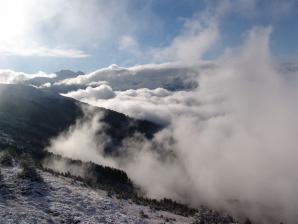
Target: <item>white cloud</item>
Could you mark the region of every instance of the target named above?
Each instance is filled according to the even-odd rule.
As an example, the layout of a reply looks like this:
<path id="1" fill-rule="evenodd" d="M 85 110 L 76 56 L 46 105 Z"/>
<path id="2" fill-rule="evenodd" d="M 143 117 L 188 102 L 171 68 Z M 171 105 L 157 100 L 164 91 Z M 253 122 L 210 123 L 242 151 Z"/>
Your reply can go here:
<path id="1" fill-rule="evenodd" d="M 229 0 L 214 0 L 206 1 L 206 8 L 203 10 L 196 13 L 190 18 L 184 19 L 183 30 L 173 39 L 169 45 L 158 48 L 152 48 L 149 52 L 143 53 L 151 56 L 152 60 L 157 62 L 174 61 L 181 61 L 186 64 L 196 63 L 204 59 L 205 55 L 221 43 L 220 34 L 220 27 L 226 16 L 234 13 L 246 17 L 246 19 L 258 17 L 263 17 L 272 20 L 277 20 L 288 14 L 293 13 L 297 3 L 293 0 L 278 1 L 278 0 L 269 1 L 253 0 L 241 0 L 237 1 Z"/>
<path id="2" fill-rule="evenodd" d="M 88 56 L 83 51 L 67 47 L 48 47 L 49 43 L 44 42 L 46 36 L 52 36 L 50 29 L 45 36 L 45 26 L 49 25 L 49 21 L 53 21 L 59 12 L 59 10 L 65 6 L 60 0 L 46 1 L 42 0 L 40 1 L 33 0 L 23 1 L 11 0 L 13 1 L 0 1 L 0 28 L 1 32 L 0 41 L 0 54 L 5 55 L 32 56 L 64 57 L 77 58 Z"/>
<path id="3" fill-rule="evenodd" d="M 92 161 L 96 163 L 108 166 L 114 166 L 112 161 L 110 161 L 106 158 L 104 158 L 103 153 L 105 143 L 108 141 L 108 137 L 104 135 L 104 134 L 100 136 L 96 134 L 98 130 L 100 130 L 104 124 L 100 122 L 101 118 L 103 115 L 98 113 L 94 114 L 92 111 L 88 111 L 86 107 L 85 113 L 86 117 L 83 119 L 77 121 L 75 125 L 71 126 L 69 130 L 63 133 L 55 139 L 52 140 L 47 148 L 48 151 L 65 156 L 65 157 L 83 160 L 83 161 L 87 162 Z M 82 150 L 84 147 L 84 151 Z"/>
<path id="4" fill-rule="evenodd" d="M 70 97 L 83 101 L 87 98 L 88 99 L 109 99 L 114 97 L 115 95 L 115 94 L 110 86 L 103 84 L 102 85 L 95 87 L 87 87 L 85 90 L 81 89 L 67 93 L 68 94 L 62 94 L 65 96 Z"/>
<path id="5" fill-rule="evenodd" d="M 89 56 L 85 51 L 96 48 L 107 42 L 117 42 L 121 36 L 130 36 L 140 31 L 138 24 L 145 21 L 146 15 L 140 14 L 140 20 L 133 19 L 134 14 L 130 12 L 133 8 L 128 1 L 105 1 L 87 0 L 89 1 L 77 0 L 72 1 L 54 0 L 50 1 L 44 0 L 28 0 L 26 1 L 13 0 L 9 1 L 0 1 L 0 28 L 1 32 L 0 41 L 0 54 L 24 56 L 37 56 L 60 57 L 79 58 Z"/>
<path id="6" fill-rule="evenodd" d="M 86 75 L 81 75 L 74 78 L 67 79 L 55 84 L 58 85 L 95 85 L 93 83 L 105 81 L 115 90 L 120 90 L 144 88 L 152 89 L 161 87 L 173 90 L 184 89 L 190 89 L 195 87 L 197 83 L 193 81 L 200 73 L 200 69 L 211 69 L 215 65 L 205 62 L 207 63 L 198 63 L 194 65 L 187 65 L 179 63 L 148 64 L 144 65 L 139 65 L 126 68 L 115 65 L 112 65 L 108 67 L 97 70 Z"/>
<path id="7" fill-rule="evenodd" d="M 93 105 L 107 108 L 118 111 L 136 118 L 150 120 L 159 123 L 166 124 L 170 123 L 173 118 L 180 114 L 202 113 L 201 116 L 205 116 L 204 110 L 208 110 L 212 109 L 201 105 L 203 103 L 196 100 L 193 96 L 191 92 L 184 90 L 190 90 L 189 85 L 195 83 L 201 73 L 206 73 L 206 71 L 213 71 L 215 67 L 215 63 L 203 63 L 190 66 L 179 63 L 165 63 L 163 64 L 151 64 L 141 65 L 125 68 L 114 65 L 96 71 L 86 75 L 79 76 L 75 78 L 63 80 L 60 84 L 83 84 L 91 86 L 84 90 L 79 90 L 70 92 L 65 95 Z M 114 97 L 103 98 L 100 95 L 97 99 L 94 94 L 90 94 L 91 90 L 95 92 L 103 82 L 98 80 L 106 80 L 105 86 L 110 85 L 114 90 Z M 164 88 L 172 90 L 170 91 Z"/>
<path id="8" fill-rule="evenodd" d="M 33 74 L 29 74 L 21 72 L 16 72 L 11 70 L 5 69 L 7 70 L 4 69 L 0 70 L 0 83 L 10 84 L 14 84 L 18 83 L 35 78 L 40 77 L 55 78 L 56 76 L 56 74 L 48 74 L 41 71 L 40 71 L 37 73 Z"/>
<path id="9" fill-rule="evenodd" d="M 103 68 L 93 72 L 86 75 L 80 75 L 74 78 L 66 79 L 56 84 L 64 84 L 68 85 L 79 84 L 89 84 L 95 82 L 101 81 L 105 81 L 105 79 L 111 77 L 114 79 L 124 75 L 127 75 L 128 73 L 127 69 L 114 64 L 106 68 Z"/>
<path id="10" fill-rule="evenodd" d="M 202 58 L 216 43 L 219 38 L 219 33 L 216 20 L 212 18 L 213 19 L 204 18 L 204 16 L 194 16 L 193 18 L 187 19 L 184 25 L 185 27 L 183 31 L 179 36 L 175 37 L 170 45 L 162 48 L 153 50 L 153 56 L 154 60 L 159 61 L 182 61 L 185 63 L 196 63 L 202 60 Z M 206 25 L 203 21 L 208 21 Z"/>
<path id="11" fill-rule="evenodd" d="M 297 175 L 296 168 L 298 155 L 296 135 L 298 125 L 296 116 L 298 112 L 297 97 L 298 80 L 292 76 L 290 80 L 277 70 L 270 52 L 269 43 L 271 28 L 254 28 L 248 33 L 243 46 L 226 52 L 217 62 L 217 66 L 210 70 L 201 70 L 198 78 L 200 85 L 198 89 L 188 92 L 172 92 L 162 89 L 149 90 L 143 89 L 120 91 L 115 91 L 116 95 L 113 99 L 97 101 L 107 105 L 109 101 L 119 111 L 129 111 L 137 117 L 139 112 L 143 117 L 155 116 L 159 118 L 164 114 L 165 118 L 170 117 L 170 126 L 165 130 L 157 134 L 152 141 L 142 141 L 132 138 L 127 140 L 123 147 L 124 153 L 124 159 L 114 159 L 115 165 L 127 171 L 130 177 L 153 197 L 171 197 L 195 205 L 206 204 L 216 208 L 228 210 L 233 214 L 246 216 L 263 223 L 281 222 L 290 223 L 296 223 L 298 217 L 295 209 L 298 203 L 297 190 Z"/>
<path id="12" fill-rule="evenodd" d="M 37 47 L 24 47 L 4 46 L 0 46 L 0 54 L 5 55 L 9 55 L 26 56 L 24 57 L 33 56 L 47 57 L 68 58 L 84 58 L 89 56 L 89 55 L 80 50 L 70 49 L 51 49 L 43 46 Z"/>
<path id="13" fill-rule="evenodd" d="M 188 91 L 182 91 L 172 92 L 162 88 L 152 89 L 143 88 L 134 90 L 132 89 L 124 91 L 115 91 L 113 97 L 106 98 L 106 99 L 101 96 L 95 97 L 94 94 L 88 94 L 92 91 L 96 91 L 98 87 L 94 88 L 89 87 L 85 90 L 81 90 L 70 92 L 65 95 L 95 106 L 103 107 L 123 113 L 135 118 L 149 120 L 157 123 L 168 124 L 178 116 L 182 114 L 192 116 L 195 114 L 203 119 L 210 115 L 212 108 L 208 108 L 208 105 L 203 102 L 197 101 L 197 99 L 193 97 L 193 93 Z"/>
<path id="14" fill-rule="evenodd" d="M 126 51 L 136 56 L 141 56 L 142 54 L 139 44 L 132 36 L 125 35 L 121 37 L 119 43 L 119 49 L 122 50 Z"/>

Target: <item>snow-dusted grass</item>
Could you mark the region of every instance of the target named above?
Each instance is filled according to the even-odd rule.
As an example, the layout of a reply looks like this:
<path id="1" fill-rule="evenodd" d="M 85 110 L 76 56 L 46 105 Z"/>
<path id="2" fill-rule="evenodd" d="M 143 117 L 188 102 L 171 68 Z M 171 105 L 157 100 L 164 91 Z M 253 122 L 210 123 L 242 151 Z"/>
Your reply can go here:
<path id="1" fill-rule="evenodd" d="M 6 224 L 11 223 L 37 224 L 48 223 L 136 223 L 140 224 L 151 223 L 193 223 L 194 217 L 184 217 L 166 212 L 156 211 L 152 211 L 149 207 L 136 205 L 129 200 L 121 200 L 107 196 L 107 192 L 88 188 L 83 183 L 64 177 L 57 177 L 45 172 L 40 172 L 45 182 L 39 183 L 17 178 L 17 174 L 22 170 L 17 167 L 9 168 L 1 167 L 1 171 L 3 175 L 3 184 L 0 188 L 0 223 Z"/>

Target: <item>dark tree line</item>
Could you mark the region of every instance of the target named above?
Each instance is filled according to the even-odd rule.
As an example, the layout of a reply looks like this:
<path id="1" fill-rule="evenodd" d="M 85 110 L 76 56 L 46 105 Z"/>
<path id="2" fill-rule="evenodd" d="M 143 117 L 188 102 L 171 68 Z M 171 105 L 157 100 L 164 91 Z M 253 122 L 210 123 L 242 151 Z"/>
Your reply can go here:
<path id="1" fill-rule="evenodd" d="M 107 191 L 109 196 L 114 196 L 120 199 L 130 200 L 137 204 L 147 206 L 154 210 L 168 211 L 183 216 L 193 216 L 197 211 L 197 209 L 191 208 L 189 206 L 182 204 L 170 199 L 157 200 L 144 197 L 145 196 L 138 186 L 134 185 L 125 172 L 121 170 L 89 162 L 85 162 L 78 160 L 74 160 L 47 152 L 32 155 L 32 151 L 18 148 L 10 148 L 6 150 L 7 158 L 5 163 L 11 159 L 16 160 L 17 163 L 21 164 L 22 168 L 22 172 L 17 177 L 39 182 L 43 181 L 36 168 L 57 176 L 65 176 L 84 183 L 86 186 L 97 189 L 101 189 Z M 43 162 L 47 159 L 54 159 L 62 160 L 71 167 L 74 166 L 80 167 L 86 171 L 84 176 L 75 175 L 69 171 L 63 172 L 55 171 L 43 166 Z"/>

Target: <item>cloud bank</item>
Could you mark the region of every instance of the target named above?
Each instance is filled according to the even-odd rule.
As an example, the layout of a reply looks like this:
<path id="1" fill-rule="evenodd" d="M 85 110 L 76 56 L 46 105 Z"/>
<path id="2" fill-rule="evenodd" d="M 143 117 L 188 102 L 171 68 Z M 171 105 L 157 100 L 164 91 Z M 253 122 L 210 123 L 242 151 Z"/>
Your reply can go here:
<path id="1" fill-rule="evenodd" d="M 55 78 L 56 76 L 56 74 L 48 74 L 40 71 L 40 72 L 34 74 L 30 74 L 21 72 L 17 72 L 10 70 L 6 69 L 2 69 L 1 71 L 0 69 L 0 83 L 9 84 L 15 84 L 20 83 L 24 81 L 36 78 Z"/>
<path id="2" fill-rule="evenodd" d="M 298 204 L 296 163 L 298 156 L 296 135 L 298 124 L 296 117 L 298 112 L 297 97 L 298 78 L 297 71 L 293 71 L 294 75 L 290 79 L 279 69 L 272 57 L 269 49 L 271 28 L 256 27 L 247 34 L 243 46 L 236 49 L 230 49 L 216 61 L 216 66 L 212 69 L 201 70 L 198 78 L 199 88 L 191 91 L 184 91 L 172 92 L 162 88 L 152 89 L 141 89 L 121 91 L 114 91 L 114 97 L 103 100 L 100 93 L 97 99 L 96 94 L 90 97 L 86 93 L 95 89 L 83 90 L 68 95 L 96 105 L 109 106 L 114 109 L 144 118 L 169 123 L 168 127 L 156 135 L 152 141 L 147 141 L 139 137 L 128 139 L 122 147 L 123 157 L 113 159 L 113 165 L 126 171 L 131 178 L 146 191 L 149 196 L 158 198 L 163 197 L 170 197 L 194 205 L 206 204 L 215 208 L 227 210 L 233 214 L 266 223 L 280 222 L 295 223 L 298 219 L 296 211 Z M 50 150 L 63 154 L 64 152 L 54 139 Z M 73 145 L 78 138 L 69 137 L 62 140 L 64 146 L 69 140 Z M 82 132 L 92 136 L 90 129 L 78 128 Z M 94 150 L 88 158 L 93 161 L 98 152 Z M 106 86 L 102 86 L 107 90 L 113 91 Z M 85 148 L 82 144 L 79 151 Z M 72 152 L 67 156 L 73 156 Z"/>
<path id="3" fill-rule="evenodd" d="M 178 62 L 176 63 L 148 64 L 144 65 L 139 65 L 126 68 L 113 64 L 108 67 L 97 70 L 86 75 L 80 75 L 74 78 L 65 79 L 55 84 L 61 88 L 73 85 L 94 86 L 102 84 L 104 82 L 109 85 L 115 90 L 121 90 L 145 88 L 152 89 L 158 88 L 160 87 L 171 90 L 190 89 L 197 87 L 196 78 L 200 73 L 200 69 L 211 69 L 214 65 L 208 62 L 204 62 L 193 65 L 186 65 Z"/>
<path id="4" fill-rule="evenodd" d="M 88 87 L 84 90 L 81 89 L 76 91 L 70 92 L 67 94 L 63 94 L 66 96 L 70 97 L 83 101 L 83 99 L 87 98 L 90 99 L 109 99 L 114 97 L 115 95 L 115 94 L 110 86 L 104 84 L 94 88 L 90 87 Z"/>
<path id="5" fill-rule="evenodd" d="M 138 119 L 147 120 L 166 125 L 171 123 L 171 121 L 180 115 L 184 115 L 188 114 L 190 116 L 197 114 L 203 118 L 209 116 L 210 111 L 194 97 L 192 92 L 186 91 L 177 91 L 173 92 L 162 88 L 150 89 L 146 88 L 136 89 L 137 90 L 132 89 L 124 91 L 117 91 L 109 92 L 113 89 L 107 87 L 106 85 L 102 85 L 94 88 L 90 87 L 84 90 L 73 91 L 62 95 L 76 99 L 94 106 L 102 107 L 117 111 Z M 103 87 L 109 91 L 108 97 L 104 97 L 100 96 L 96 97 L 92 94 L 87 94 L 90 92 L 96 92 Z M 208 110 L 205 113 L 204 110 Z"/>

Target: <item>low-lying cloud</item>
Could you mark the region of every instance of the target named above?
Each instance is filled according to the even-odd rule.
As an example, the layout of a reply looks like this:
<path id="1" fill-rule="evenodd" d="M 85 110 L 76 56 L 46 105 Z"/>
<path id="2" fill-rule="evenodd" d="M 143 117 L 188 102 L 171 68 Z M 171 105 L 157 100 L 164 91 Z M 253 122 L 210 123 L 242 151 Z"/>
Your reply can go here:
<path id="1" fill-rule="evenodd" d="M 78 89 L 80 90 L 70 92 L 66 94 L 63 95 L 74 98 L 82 101 L 87 98 L 90 99 L 109 99 L 114 97 L 115 95 L 115 94 L 110 86 L 104 84 L 93 88 L 94 87 L 88 87 L 84 90 L 85 89 Z"/>
<path id="2" fill-rule="evenodd" d="M 76 77 L 63 80 L 55 84 L 60 86 L 75 85 L 89 85 L 94 86 L 96 83 L 104 81 L 108 83 L 115 90 L 121 90 L 145 88 L 153 89 L 160 87 L 177 90 L 178 89 L 190 89 L 196 87 L 195 79 L 200 74 L 200 70 L 214 67 L 212 63 L 203 62 L 199 64 L 191 65 L 186 65 L 182 63 L 176 63 L 153 64 L 139 65 L 126 68 L 114 64 L 108 67 L 97 70 L 86 75 L 80 75 Z"/>
<path id="3" fill-rule="evenodd" d="M 56 76 L 56 74 L 48 74 L 40 71 L 40 72 L 33 74 L 29 74 L 21 72 L 16 72 L 12 70 L 5 69 L 1 69 L 3 70 L 0 70 L 0 83 L 9 84 L 13 84 L 20 83 L 24 81 L 36 78 L 55 78 Z"/>
<path id="4" fill-rule="evenodd" d="M 96 91 L 99 87 L 91 88 L 93 87 L 89 87 L 85 90 L 81 90 L 73 91 L 63 95 L 74 98 L 76 99 L 94 106 L 102 107 L 117 111 L 135 118 L 152 121 L 161 124 L 170 124 L 173 119 L 180 115 L 185 115 L 194 116 L 194 114 L 203 118 L 212 114 L 207 105 L 205 105 L 193 96 L 193 92 L 189 91 L 169 91 L 162 88 L 150 89 L 144 88 L 135 90 L 131 89 L 124 91 L 113 91 L 112 97 L 108 98 L 104 98 L 100 96 L 96 98 L 93 94 L 86 94 L 87 92 Z M 111 88 L 108 88 L 104 85 L 107 90 L 111 92 Z"/>
<path id="5" fill-rule="evenodd" d="M 85 116 L 84 118 L 77 121 L 75 125 L 71 126 L 69 130 L 63 133 L 56 138 L 51 141 L 49 146 L 47 150 L 56 154 L 59 154 L 69 158 L 78 159 L 85 161 L 92 161 L 96 163 L 108 166 L 114 166 L 113 162 L 103 156 L 104 150 L 104 145 L 109 141 L 108 137 L 103 133 L 100 135 L 97 134 L 99 130 L 101 130 L 105 124 L 101 122 L 101 117 L 104 115 L 100 113 L 95 113 L 91 110 L 87 108 L 84 108 Z M 50 161 L 53 163 L 59 163 L 59 161 Z M 50 168 L 50 163 L 46 165 Z"/>
<path id="6" fill-rule="evenodd" d="M 111 98 L 104 99 L 95 95 L 88 97 L 87 90 L 80 90 L 81 95 L 77 92 L 67 94 L 91 104 L 106 107 L 138 117 L 168 123 L 168 127 L 157 134 L 151 142 L 138 137 L 127 139 L 121 149 L 125 154 L 122 158 L 112 159 L 113 166 L 124 169 L 136 184 L 140 185 L 152 198 L 170 197 L 195 206 L 205 204 L 215 208 L 227 210 L 235 215 L 249 217 L 260 222 L 269 223 L 279 222 L 296 223 L 298 217 L 296 212 L 298 204 L 297 184 L 298 176 L 296 170 L 298 159 L 297 143 L 298 121 L 296 117 L 298 112 L 297 97 L 298 78 L 297 71 L 291 71 L 292 75 L 290 79 L 279 70 L 271 55 L 269 47 L 271 28 L 256 27 L 249 32 L 243 45 L 237 49 L 231 49 L 218 59 L 213 69 L 200 70 L 200 74 L 197 78 L 199 86 L 196 90 L 171 92 L 162 88 L 113 91 L 115 95 Z M 76 126 L 71 135 L 52 141 L 51 151 L 77 158 L 94 161 L 97 155 L 105 161 L 96 145 L 92 145 L 92 128 L 87 128 L 83 124 Z M 87 145 L 81 144 L 73 153 L 71 149 L 79 139 L 88 139 Z M 76 137 L 76 129 L 83 133 L 80 138 Z M 94 148 L 94 151 L 83 151 L 87 148 Z M 112 90 L 105 85 L 101 88 Z"/>

